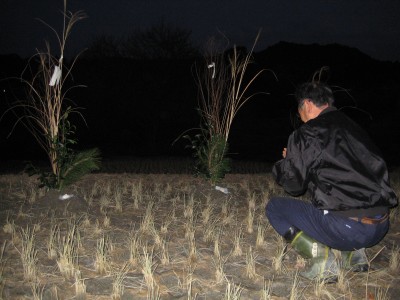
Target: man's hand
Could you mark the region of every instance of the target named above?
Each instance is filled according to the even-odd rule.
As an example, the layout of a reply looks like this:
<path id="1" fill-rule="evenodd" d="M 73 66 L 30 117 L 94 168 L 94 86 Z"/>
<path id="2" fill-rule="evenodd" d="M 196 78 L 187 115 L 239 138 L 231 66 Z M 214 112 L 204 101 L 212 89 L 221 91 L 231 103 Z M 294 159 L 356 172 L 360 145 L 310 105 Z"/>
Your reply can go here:
<path id="1" fill-rule="evenodd" d="M 287 148 L 283 148 L 282 155 L 283 158 L 286 158 Z"/>

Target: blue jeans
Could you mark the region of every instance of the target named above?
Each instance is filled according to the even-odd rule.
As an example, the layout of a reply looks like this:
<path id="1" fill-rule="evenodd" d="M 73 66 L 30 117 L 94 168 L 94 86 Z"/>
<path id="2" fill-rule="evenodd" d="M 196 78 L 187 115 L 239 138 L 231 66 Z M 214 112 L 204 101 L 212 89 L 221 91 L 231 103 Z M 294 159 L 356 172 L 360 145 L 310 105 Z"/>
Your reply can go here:
<path id="1" fill-rule="evenodd" d="M 389 228 L 389 221 L 374 225 L 366 224 L 345 217 L 327 213 L 314 207 L 311 203 L 291 198 L 283 197 L 272 197 L 266 207 L 266 215 L 273 228 L 282 236 L 288 231 L 291 226 L 295 226 L 302 231 L 319 242 L 332 248 L 344 251 L 350 251 L 373 246 L 383 239 Z"/>

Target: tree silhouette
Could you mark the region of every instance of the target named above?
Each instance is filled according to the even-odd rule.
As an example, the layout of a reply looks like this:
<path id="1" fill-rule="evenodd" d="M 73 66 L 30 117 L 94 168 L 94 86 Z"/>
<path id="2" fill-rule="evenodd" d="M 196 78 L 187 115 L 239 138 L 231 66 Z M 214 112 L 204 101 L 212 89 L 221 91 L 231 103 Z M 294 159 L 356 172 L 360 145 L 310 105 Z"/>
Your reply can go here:
<path id="1" fill-rule="evenodd" d="M 99 35 L 93 40 L 87 50 L 85 51 L 84 56 L 85 58 L 94 59 L 110 58 L 117 57 L 121 56 L 120 43 L 115 37 L 107 35 Z"/>
<path id="2" fill-rule="evenodd" d="M 162 22 L 153 26 L 146 30 L 136 30 L 126 38 L 122 44 L 122 55 L 129 58 L 150 60 L 165 59 L 169 60 L 190 58 L 198 55 L 198 50 L 192 43 L 190 39 L 191 31 L 190 31 Z"/>

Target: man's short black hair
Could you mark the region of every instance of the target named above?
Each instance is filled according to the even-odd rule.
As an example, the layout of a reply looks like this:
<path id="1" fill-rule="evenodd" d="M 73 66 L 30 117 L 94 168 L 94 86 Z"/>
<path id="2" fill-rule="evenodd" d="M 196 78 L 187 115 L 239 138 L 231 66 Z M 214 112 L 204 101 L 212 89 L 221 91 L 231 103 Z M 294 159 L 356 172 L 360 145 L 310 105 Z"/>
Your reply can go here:
<path id="1" fill-rule="evenodd" d="M 329 86 L 323 83 L 315 82 L 308 82 L 300 85 L 297 89 L 295 95 L 297 102 L 298 106 L 300 107 L 305 99 L 308 99 L 312 102 L 318 107 L 323 106 L 321 105 L 329 104 L 329 106 L 333 106 L 334 100 L 333 93 Z"/>

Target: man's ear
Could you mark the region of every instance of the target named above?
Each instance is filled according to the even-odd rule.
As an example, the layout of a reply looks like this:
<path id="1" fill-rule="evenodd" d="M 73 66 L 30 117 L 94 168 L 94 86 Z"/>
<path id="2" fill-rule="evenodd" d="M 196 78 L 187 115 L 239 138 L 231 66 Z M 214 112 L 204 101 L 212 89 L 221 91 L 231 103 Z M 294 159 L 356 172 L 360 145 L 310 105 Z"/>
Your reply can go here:
<path id="1" fill-rule="evenodd" d="M 309 100 L 311 99 L 305 99 L 304 102 L 305 107 L 308 113 L 309 112 L 310 112 L 312 108 L 312 104 L 314 104 Z"/>

